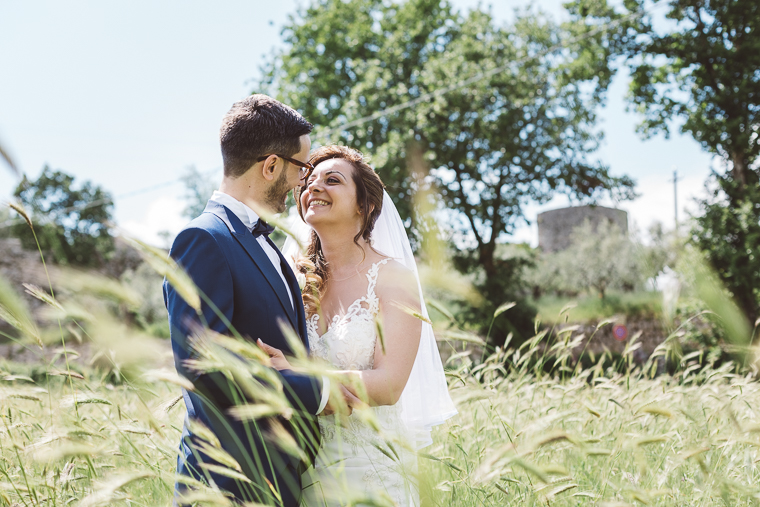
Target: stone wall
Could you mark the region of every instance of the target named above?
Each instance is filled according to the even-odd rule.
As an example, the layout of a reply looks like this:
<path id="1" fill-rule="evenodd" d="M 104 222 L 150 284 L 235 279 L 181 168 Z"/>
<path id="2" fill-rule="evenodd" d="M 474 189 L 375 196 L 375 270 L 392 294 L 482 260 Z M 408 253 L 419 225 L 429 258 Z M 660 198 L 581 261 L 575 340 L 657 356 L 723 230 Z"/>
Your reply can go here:
<path id="1" fill-rule="evenodd" d="M 626 211 L 600 206 L 585 205 L 548 211 L 538 215 L 539 247 L 546 252 L 554 252 L 566 249 L 571 244 L 572 231 L 586 220 L 590 221 L 595 230 L 603 220 L 617 225 L 625 235 L 628 231 L 628 220 Z"/>

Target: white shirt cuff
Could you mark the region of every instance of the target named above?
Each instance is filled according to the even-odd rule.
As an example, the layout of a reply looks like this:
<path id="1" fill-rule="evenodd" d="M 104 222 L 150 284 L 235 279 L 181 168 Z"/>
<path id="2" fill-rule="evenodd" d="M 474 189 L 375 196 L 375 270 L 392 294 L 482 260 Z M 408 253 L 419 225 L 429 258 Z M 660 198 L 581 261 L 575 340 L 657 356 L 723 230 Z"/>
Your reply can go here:
<path id="1" fill-rule="evenodd" d="M 329 398 L 330 390 L 330 381 L 328 377 L 324 376 L 322 378 L 322 386 L 321 401 L 318 409 L 316 415 L 320 414 L 324 409 L 327 404 Z"/>

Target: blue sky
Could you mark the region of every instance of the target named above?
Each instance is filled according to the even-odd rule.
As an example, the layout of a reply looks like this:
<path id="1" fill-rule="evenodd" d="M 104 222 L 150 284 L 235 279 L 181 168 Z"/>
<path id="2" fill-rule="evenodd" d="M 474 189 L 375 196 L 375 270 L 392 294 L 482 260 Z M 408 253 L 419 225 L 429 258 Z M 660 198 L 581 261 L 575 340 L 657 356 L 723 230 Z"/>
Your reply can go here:
<path id="1" fill-rule="evenodd" d="M 265 55 L 280 43 L 279 30 L 300 3 L 293 0 L 208 2 L 135 0 L 130 2 L 67 1 L 2 2 L 0 34 L 0 140 L 28 176 L 36 177 L 45 164 L 101 185 L 116 197 L 115 216 L 117 223 L 130 232 L 157 244 L 159 230 L 177 232 L 187 220 L 181 217 L 183 188 L 178 182 L 146 191 L 141 190 L 176 180 L 190 164 L 202 171 L 222 170 L 217 137 L 220 120 L 233 102 L 250 93 Z M 684 178 L 678 189 L 682 208 L 694 209 L 692 198 L 701 194 L 711 161 L 690 138 L 675 135 L 670 139 L 640 140 L 635 133 L 636 116 L 625 112 L 626 77 L 620 74 L 609 91 L 609 103 L 600 115 L 607 138 L 599 155 L 616 174 L 628 174 L 638 181 L 639 200 L 619 205 L 630 213 L 630 220 L 642 230 L 657 219 L 672 227 L 673 217 L 672 172 L 675 167 Z M 495 17 L 508 20 L 515 8 L 531 4 L 524 0 L 499 0 L 492 3 Z M 0 200 L 8 200 L 17 182 L 8 171 L 0 170 Z M 537 212 L 566 205 L 566 199 L 559 198 L 544 206 L 528 206 L 528 218 L 534 219 Z M 535 226 L 519 230 L 512 240 L 537 243 Z M 561 2 L 552 0 L 533 2 L 554 16 L 561 16 Z M 454 0 L 453 4 L 465 10 L 478 4 L 477 0 Z"/>

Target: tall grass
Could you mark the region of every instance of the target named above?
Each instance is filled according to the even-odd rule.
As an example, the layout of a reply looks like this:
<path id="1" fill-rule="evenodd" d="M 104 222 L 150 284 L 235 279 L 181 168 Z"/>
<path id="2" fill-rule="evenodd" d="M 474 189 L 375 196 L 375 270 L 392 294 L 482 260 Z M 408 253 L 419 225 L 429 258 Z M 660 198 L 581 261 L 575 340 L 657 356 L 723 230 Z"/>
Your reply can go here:
<path id="1" fill-rule="evenodd" d="M 619 374 L 620 368 L 603 355 L 595 366 L 562 378 L 539 367 L 541 360 L 534 362 L 524 359 L 536 353 L 538 343 L 531 343 L 522 350 L 495 353 L 479 365 L 471 362 L 467 353 L 450 373 L 452 394 L 461 414 L 437 435 L 436 444 L 427 451 L 434 457 L 426 462 L 433 505 L 738 505 L 755 505 L 760 497 L 759 475 L 760 447 L 758 405 L 760 390 L 753 377 L 736 373 L 736 365 L 728 363 L 716 368 L 700 365 L 693 356 L 685 359 L 678 374 L 651 377 L 652 363 Z M 504 364 L 523 366 L 504 373 Z"/>
<path id="2" fill-rule="evenodd" d="M 425 505 L 479 506 L 484 505 L 755 505 L 760 497 L 760 416 L 760 388 L 751 376 L 740 374 L 732 362 L 719 367 L 703 366 L 694 357 L 685 358 L 677 375 L 651 376 L 653 361 L 640 367 L 633 364 L 629 347 L 622 366 L 603 354 L 592 367 L 580 371 L 562 359 L 576 339 L 567 331 L 556 344 L 546 344 L 548 334 L 539 335 L 518 350 L 497 351 L 478 364 L 467 349 L 449 358 L 447 367 L 450 389 L 460 414 L 434 433 L 435 443 L 420 453 L 420 479 Z M 54 374 L 34 380 L 24 374 L 24 366 L 7 363 L 0 366 L 0 505 L 170 505 L 182 414 L 178 383 L 183 382 L 167 371 L 144 372 L 118 384 L 110 383 L 103 371 L 69 360 L 82 373 Z M 228 503 L 212 491 L 199 492 L 203 505 Z M 554 370 L 546 367 L 547 351 L 553 348 Z M 563 367 L 573 374 L 559 375 Z M 665 355 L 667 344 L 657 353 Z"/>

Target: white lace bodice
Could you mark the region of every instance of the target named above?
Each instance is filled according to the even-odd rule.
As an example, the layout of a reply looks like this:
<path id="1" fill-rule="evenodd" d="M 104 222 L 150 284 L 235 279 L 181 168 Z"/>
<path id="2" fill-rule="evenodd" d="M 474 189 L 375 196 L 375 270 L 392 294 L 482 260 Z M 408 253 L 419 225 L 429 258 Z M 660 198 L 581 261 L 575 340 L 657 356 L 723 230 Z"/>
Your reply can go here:
<path id="1" fill-rule="evenodd" d="M 376 339 L 376 325 L 375 321 L 379 310 L 379 301 L 375 293 L 378 275 L 380 266 L 385 264 L 390 259 L 386 258 L 372 265 L 366 275 L 368 286 L 366 295 L 354 301 L 347 309 L 346 313 L 335 315 L 323 335 L 318 332 L 320 315 L 315 314 L 307 322 L 307 326 L 310 348 L 312 355 L 318 357 L 343 370 L 365 370 L 373 368 Z"/>
<path id="2" fill-rule="evenodd" d="M 368 285 L 366 294 L 352 303 L 344 314 L 335 315 L 329 324 L 324 334 L 319 334 L 319 315 L 313 315 L 307 322 L 310 349 L 313 356 L 324 360 L 341 370 L 368 370 L 373 368 L 377 334 L 376 320 L 379 310 L 379 300 L 375 292 L 379 270 L 390 259 L 386 258 L 373 264 L 366 274 Z M 319 417 L 319 421 L 323 439 L 328 441 L 339 437 L 345 442 L 355 446 L 360 446 L 369 442 L 379 441 L 376 431 L 366 425 L 361 419 L 352 415 L 343 421 L 345 426 L 336 430 L 335 420 L 331 417 Z M 400 417 L 400 405 L 372 407 L 380 426 L 388 432 L 397 435 L 403 434 L 405 429 Z"/>

